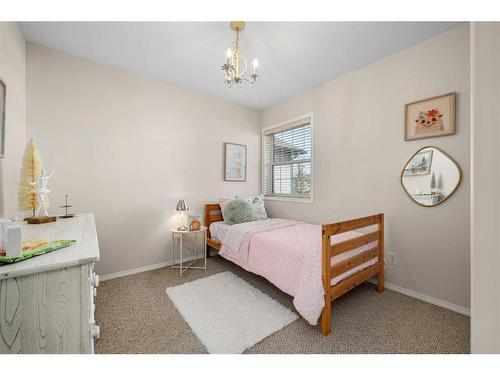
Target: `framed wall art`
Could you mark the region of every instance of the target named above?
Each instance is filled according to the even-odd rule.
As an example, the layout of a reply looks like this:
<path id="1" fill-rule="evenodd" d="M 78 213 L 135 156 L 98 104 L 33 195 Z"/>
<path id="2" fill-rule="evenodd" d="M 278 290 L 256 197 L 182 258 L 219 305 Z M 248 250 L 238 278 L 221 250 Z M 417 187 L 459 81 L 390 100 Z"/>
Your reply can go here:
<path id="1" fill-rule="evenodd" d="M 0 78 L 0 158 L 4 158 L 5 156 L 5 121 L 6 115 L 5 117 L 6 107 L 6 85 L 4 81 Z"/>
<path id="2" fill-rule="evenodd" d="M 455 112 L 456 92 L 446 94 L 414 102 L 405 105 L 405 126 L 404 130 L 405 134 L 405 140 L 414 140 L 418 139 L 451 135 L 455 134 L 456 129 L 455 120 Z"/>
<path id="3" fill-rule="evenodd" d="M 225 165 L 224 180 L 227 181 L 238 182 L 242 182 L 246 181 L 247 155 L 247 150 L 246 145 L 237 144 L 225 142 L 224 145 Z"/>

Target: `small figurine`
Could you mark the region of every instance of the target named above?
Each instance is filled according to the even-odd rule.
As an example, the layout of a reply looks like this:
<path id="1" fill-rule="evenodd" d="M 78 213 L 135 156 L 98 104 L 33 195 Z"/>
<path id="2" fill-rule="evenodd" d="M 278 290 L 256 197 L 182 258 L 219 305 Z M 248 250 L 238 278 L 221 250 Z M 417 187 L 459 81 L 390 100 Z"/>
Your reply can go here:
<path id="1" fill-rule="evenodd" d="M 47 209 L 46 201 L 50 192 L 47 188 L 47 183 L 49 178 L 53 176 L 54 172 L 53 169 L 50 174 L 47 174 L 45 169 L 42 169 L 41 176 L 34 181 L 29 183 L 33 186 L 33 193 L 37 194 L 39 198 L 39 204 L 35 211 L 35 217 L 44 216 L 49 216 Z M 43 215 L 40 215 L 40 213 L 43 209 Z M 35 186 L 38 184 L 38 187 Z"/>
<path id="2" fill-rule="evenodd" d="M 190 230 L 193 231 L 197 231 L 199 230 L 201 225 L 200 221 L 196 220 L 193 220 L 190 225 Z"/>

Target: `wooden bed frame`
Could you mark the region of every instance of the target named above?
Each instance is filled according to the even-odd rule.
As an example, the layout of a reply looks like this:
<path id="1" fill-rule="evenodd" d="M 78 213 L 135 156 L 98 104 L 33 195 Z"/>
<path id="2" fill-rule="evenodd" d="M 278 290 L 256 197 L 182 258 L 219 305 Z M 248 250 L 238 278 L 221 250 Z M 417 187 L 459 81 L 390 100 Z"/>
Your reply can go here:
<path id="1" fill-rule="evenodd" d="M 326 336 L 331 333 L 331 302 L 362 283 L 377 275 L 377 289 L 381 294 L 384 290 L 384 213 L 331 224 L 322 225 L 322 276 L 324 291 L 325 306 L 321 314 L 321 333 Z M 341 233 L 367 227 L 377 224 L 377 230 L 362 235 L 355 238 L 331 245 L 331 236 Z M 331 266 L 331 257 L 338 255 L 370 243 L 378 240 L 378 246 Z M 205 204 L 205 224 L 208 229 L 213 222 L 223 221 L 220 204 Z M 331 286 L 331 280 L 335 277 L 377 256 L 378 262 Z M 207 244 L 215 250 L 220 250 L 221 243 L 211 237 L 209 228 L 207 234 Z M 210 252 L 207 247 L 207 257 Z"/>

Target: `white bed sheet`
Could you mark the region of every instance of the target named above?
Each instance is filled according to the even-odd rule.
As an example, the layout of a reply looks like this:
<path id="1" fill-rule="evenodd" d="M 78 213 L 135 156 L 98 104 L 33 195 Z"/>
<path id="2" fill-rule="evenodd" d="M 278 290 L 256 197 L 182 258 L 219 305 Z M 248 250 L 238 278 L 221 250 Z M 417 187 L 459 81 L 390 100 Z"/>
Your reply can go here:
<path id="1" fill-rule="evenodd" d="M 363 263 L 342 274 L 337 276 L 332 279 L 331 284 L 332 286 L 360 271 L 363 269 L 375 264 L 378 262 L 378 257 L 375 257 L 366 262 Z M 227 232 L 231 227 L 231 225 L 227 224 L 223 221 L 218 221 L 220 222 L 215 222 L 210 225 L 210 233 L 212 238 L 222 243 L 223 240 Z M 333 257 L 331 263 L 333 265 L 357 255 L 367 250 L 367 247 L 361 247 L 351 250 Z M 377 246 L 377 242 L 373 242 L 369 248 L 374 248 Z M 332 236 L 331 240 L 332 244 L 335 243 L 335 236 Z M 355 232 L 362 236 L 365 233 Z"/>

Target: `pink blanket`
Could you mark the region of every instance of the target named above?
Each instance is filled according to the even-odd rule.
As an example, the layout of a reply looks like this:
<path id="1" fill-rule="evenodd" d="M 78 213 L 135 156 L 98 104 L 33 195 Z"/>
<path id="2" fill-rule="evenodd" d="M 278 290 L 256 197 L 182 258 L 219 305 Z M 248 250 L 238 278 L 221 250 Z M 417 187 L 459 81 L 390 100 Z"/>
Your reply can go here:
<path id="1" fill-rule="evenodd" d="M 230 231 L 238 231 L 242 241 L 232 243 L 226 239 L 230 238 L 230 233 L 226 234 L 219 254 L 249 271 L 263 276 L 284 292 L 294 297 L 293 303 L 298 312 L 312 325 L 316 325 L 324 305 L 324 290 L 322 280 L 321 226 L 299 222 L 280 219 L 280 222 L 272 221 L 278 219 L 269 219 L 269 225 L 255 224 L 239 224 L 231 227 Z M 358 236 L 361 233 L 347 232 L 336 236 L 334 243 Z M 376 243 L 367 246 L 374 247 Z M 361 247 L 359 251 L 365 251 Z M 243 230 L 244 235 L 240 235 Z"/>

